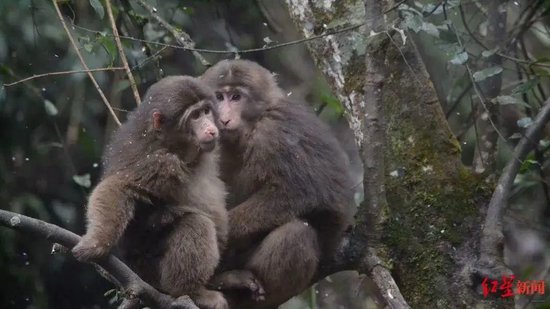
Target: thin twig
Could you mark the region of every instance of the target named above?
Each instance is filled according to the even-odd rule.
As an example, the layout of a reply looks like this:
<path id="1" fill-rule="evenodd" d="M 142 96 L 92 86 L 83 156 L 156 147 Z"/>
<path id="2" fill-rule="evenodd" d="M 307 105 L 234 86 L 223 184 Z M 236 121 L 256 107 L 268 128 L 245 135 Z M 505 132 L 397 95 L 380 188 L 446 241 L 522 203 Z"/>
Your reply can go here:
<path id="1" fill-rule="evenodd" d="M 384 11 L 384 14 L 386 14 L 396 9 L 398 9 L 398 7 L 405 3 L 408 0 L 402 0 L 398 2 L 395 5 Z"/>
<path id="2" fill-rule="evenodd" d="M 241 50 L 236 49 L 234 50 L 220 50 L 196 48 L 164 43 L 145 40 L 127 36 L 119 35 L 120 38 L 153 45 L 167 47 L 200 53 L 215 54 L 242 54 L 266 51 L 268 51 L 280 48 L 299 44 L 314 40 L 320 39 L 328 36 L 343 33 L 357 29 L 365 25 L 364 22 L 339 29 L 333 28 L 327 29 L 324 33 L 317 35 L 291 41 L 258 48 L 254 48 Z M 92 33 L 100 33 L 100 31 L 90 29 L 73 24 L 74 27 Z"/>
<path id="3" fill-rule="evenodd" d="M 495 53 L 498 55 L 508 60 L 523 64 L 526 64 L 530 66 L 537 66 L 541 67 L 550 68 L 550 65 L 545 63 L 540 63 L 528 60 L 518 58 L 507 55 L 503 53 Z"/>
<path id="4" fill-rule="evenodd" d="M 141 100 L 136 84 L 135 80 L 131 71 L 125 54 L 123 48 L 119 35 L 118 31 L 112 11 L 111 0 L 106 0 L 105 3 L 106 3 L 107 11 L 109 18 L 115 41 L 118 49 L 120 58 L 122 63 L 124 67 L 129 80 L 132 91 L 137 105 L 141 104 Z"/>
<path id="5" fill-rule="evenodd" d="M 198 309 L 191 300 L 181 297 L 176 300 L 171 296 L 161 293 L 153 287 L 144 281 L 125 264 L 113 255 L 97 261 L 97 264 L 112 276 L 121 289 L 125 290 L 128 294 L 139 298 L 147 304 L 157 308 L 172 308 L 177 302 L 178 308 Z M 0 209 L 0 224 L 7 227 L 40 236 L 51 242 L 60 244 L 68 248 L 74 247 L 80 240 L 79 236 L 56 225 L 12 212 Z"/>
<path id="6" fill-rule="evenodd" d="M 68 28 L 58 5 L 57 0 L 52 0 L 54 6 L 57 13 L 58 17 L 61 22 L 66 33 L 82 65 L 86 70 L 88 75 L 106 106 L 113 117 L 115 122 L 120 126 L 121 124 L 113 109 L 110 104 L 90 70 L 85 61 L 75 41 L 70 32 L 69 28 Z"/>
<path id="7" fill-rule="evenodd" d="M 12 86 L 31 80 L 48 76 L 63 75 L 64 75 L 93 72 L 108 71 L 124 70 L 126 68 L 122 67 L 114 67 L 110 68 L 101 68 L 85 70 L 76 70 L 64 71 L 52 72 L 40 74 L 35 74 L 26 78 L 11 83 L 3 84 L 3 86 L 8 87 Z"/>

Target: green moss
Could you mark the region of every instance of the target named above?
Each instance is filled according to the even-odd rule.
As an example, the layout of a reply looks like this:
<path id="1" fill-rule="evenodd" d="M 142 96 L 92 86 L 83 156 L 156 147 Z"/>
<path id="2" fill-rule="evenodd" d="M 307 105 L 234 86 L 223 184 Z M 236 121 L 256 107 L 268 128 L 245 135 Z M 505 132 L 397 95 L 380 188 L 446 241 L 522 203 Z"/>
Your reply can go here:
<path id="1" fill-rule="evenodd" d="M 387 118 L 387 143 L 388 173 L 393 176 L 387 177 L 386 190 L 391 216 L 383 228 L 383 242 L 391 249 L 390 256 L 395 262 L 394 273 L 405 297 L 414 308 L 432 307 L 437 303 L 439 307 L 449 307 L 445 300 L 447 291 L 443 278 L 452 278 L 455 263 L 450 259 L 454 249 L 471 237 L 468 225 L 477 222 L 480 202 L 488 200 L 491 193 L 491 186 L 460 163 L 460 144 L 450 133 L 441 127 L 442 119 L 437 119 L 438 113 L 428 109 L 433 108 L 424 97 L 415 97 L 419 92 L 412 89 L 400 89 L 400 93 L 411 94 L 404 98 L 387 96 L 385 106 Z M 401 72 L 393 71 L 386 84 L 395 86 L 395 81 L 401 79 Z M 421 113 L 429 113 L 436 116 L 428 120 Z M 413 102 L 418 105 L 403 104 L 402 100 Z"/>
<path id="2" fill-rule="evenodd" d="M 363 87 L 365 83 L 365 60 L 364 55 L 358 55 L 354 52 L 352 56 L 349 61 L 348 69 L 345 75 L 344 93 L 348 94 L 354 91 L 364 94 Z"/>

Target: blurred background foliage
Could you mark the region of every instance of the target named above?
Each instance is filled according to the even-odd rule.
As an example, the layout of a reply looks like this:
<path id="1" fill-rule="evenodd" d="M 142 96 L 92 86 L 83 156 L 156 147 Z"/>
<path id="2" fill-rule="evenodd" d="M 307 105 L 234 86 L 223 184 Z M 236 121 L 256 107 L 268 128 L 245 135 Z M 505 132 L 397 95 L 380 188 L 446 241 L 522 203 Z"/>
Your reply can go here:
<path id="1" fill-rule="evenodd" d="M 54 223 L 80 234 L 84 232 L 84 208 L 87 196 L 100 175 L 103 146 L 116 126 L 86 74 L 67 74 L 44 77 L 9 86 L 5 85 L 35 74 L 83 69 L 49 0 L 0 0 L 0 148 L 0 207 Z M 498 121 L 499 135 L 497 172 L 511 157 L 511 150 L 549 93 L 550 59 L 550 0 L 507 1 L 507 29 L 513 39 L 506 50 L 491 50 L 482 44 L 487 38 L 488 9 L 484 1 L 448 1 L 407 1 L 398 8 L 405 21 L 400 27 L 413 33 L 452 129 L 460 140 L 464 164 L 473 165 L 475 148 L 479 141 L 476 123 L 483 115 L 478 98 L 472 88 L 472 78 L 481 81 L 496 74 L 502 76 L 502 88 L 495 100 L 500 111 Z M 77 263 L 70 257 L 50 254 L 51 244 L 31 236 L 0 227 L 0 308 L 101 308 L 109 306 L 111 285 L 97 274 L 91 266 Z M 150 1 L 156 12 L 172 25 L 188 33 L 199 48 L 234 51 L 271 46 L 300 38 L 282 1 L 254 0 L 174 0 Z M 512 196 L 513 204 L 508 213 L 507 260 L 519 271 L 546 277 L 550 258 L 548 247 L 550 208 L 549 177 L 550 129 L 537 150 L 523 165 Z M 157 23 L 135 0 L 112 1 L 115 17 L 127 57 L 141 94 L 153 83 L 164 76 L 177 74 L 198 75 L 206 68 L 189 52 L 173 46 L 178 44 L 171 33 Z M 354 176 L 360 184 L 362 171 L 352 136 L 342 115 L 342 108 L 315 67 L 303 43 L 279 48 L 248 53 L 202 54 L 211 63 L 236 56 L 257 61 L 277 74 L 280 83 L 291 99 L 306 101 L 332 127 L 351 159 Z M 102 0 L 76 1 L 65 0 L 58 2 L 89 68 L 119 67 L 121 63 Z M 286 304 L 285 308 L 375 308 L 376 295 L 369 280 L 352 272 L 332 275 Z M 136 103 L 123 70 L 97 72 L 93 74 L 122 121 Z M 486 61 L 497 51 L 510 55 L 498 66 L 484 67 Z"/>

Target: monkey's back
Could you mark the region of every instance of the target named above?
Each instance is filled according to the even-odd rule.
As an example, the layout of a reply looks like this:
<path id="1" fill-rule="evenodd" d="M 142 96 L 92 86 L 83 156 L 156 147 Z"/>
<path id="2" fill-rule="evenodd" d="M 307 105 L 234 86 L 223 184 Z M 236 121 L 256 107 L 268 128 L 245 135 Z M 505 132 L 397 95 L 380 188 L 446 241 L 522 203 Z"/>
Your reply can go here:
<path id="1" fill-rule="evenodd" d="M 278 203 L 283 207 L 292 208 L 299 217 L 311 223 L 322 234 L 321 238 L 330 248 L 350 223 L 353 199 L 353 184 L 346 155 L 327 125 L 303 105 L 292 102 L 283 101 L 268 109 L 256 125 L 255 129 L 245 144 L 240 157 L 234 155 L 230 160 L 223 157 L 233 150 L 230 145 L 225 145 L 225 151 L 221 160 L 239 162 L 238 166 L 226 166 L 221 178 L 226 180 L 231 194 L 229 208 L 241 203 L 261 187 L 271 187 L 279 192 Z"/>

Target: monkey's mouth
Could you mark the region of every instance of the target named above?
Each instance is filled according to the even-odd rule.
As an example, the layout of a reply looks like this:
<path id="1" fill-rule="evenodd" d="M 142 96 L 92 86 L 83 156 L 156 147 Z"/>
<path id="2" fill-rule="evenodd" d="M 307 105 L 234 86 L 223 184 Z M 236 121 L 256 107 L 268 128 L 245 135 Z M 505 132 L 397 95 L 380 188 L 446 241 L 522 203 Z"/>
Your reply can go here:
<path id="1" fill-rule="evenodd" d="M 223 127 L 221 130 L 221 132 L 226 134 L 229 133 L 234 132 L 239 128 L 235 127 Z"/>
<path id="2" fill-rule="evenodd" d="M 220 136 L 223 137 L 229 137 L 239 135 L 239 128 L 235 127 L 230 127 L 232 128 L 224 128 L 220 130 Z"/>
<path id="3" fill-rule="evenodd" d="M 209 141 L 204 141 L 200 143 L 200 147 L 202 151 L 209 152 L 213 150 L 215 148 L 217 139 L 213 139 Z"/>

